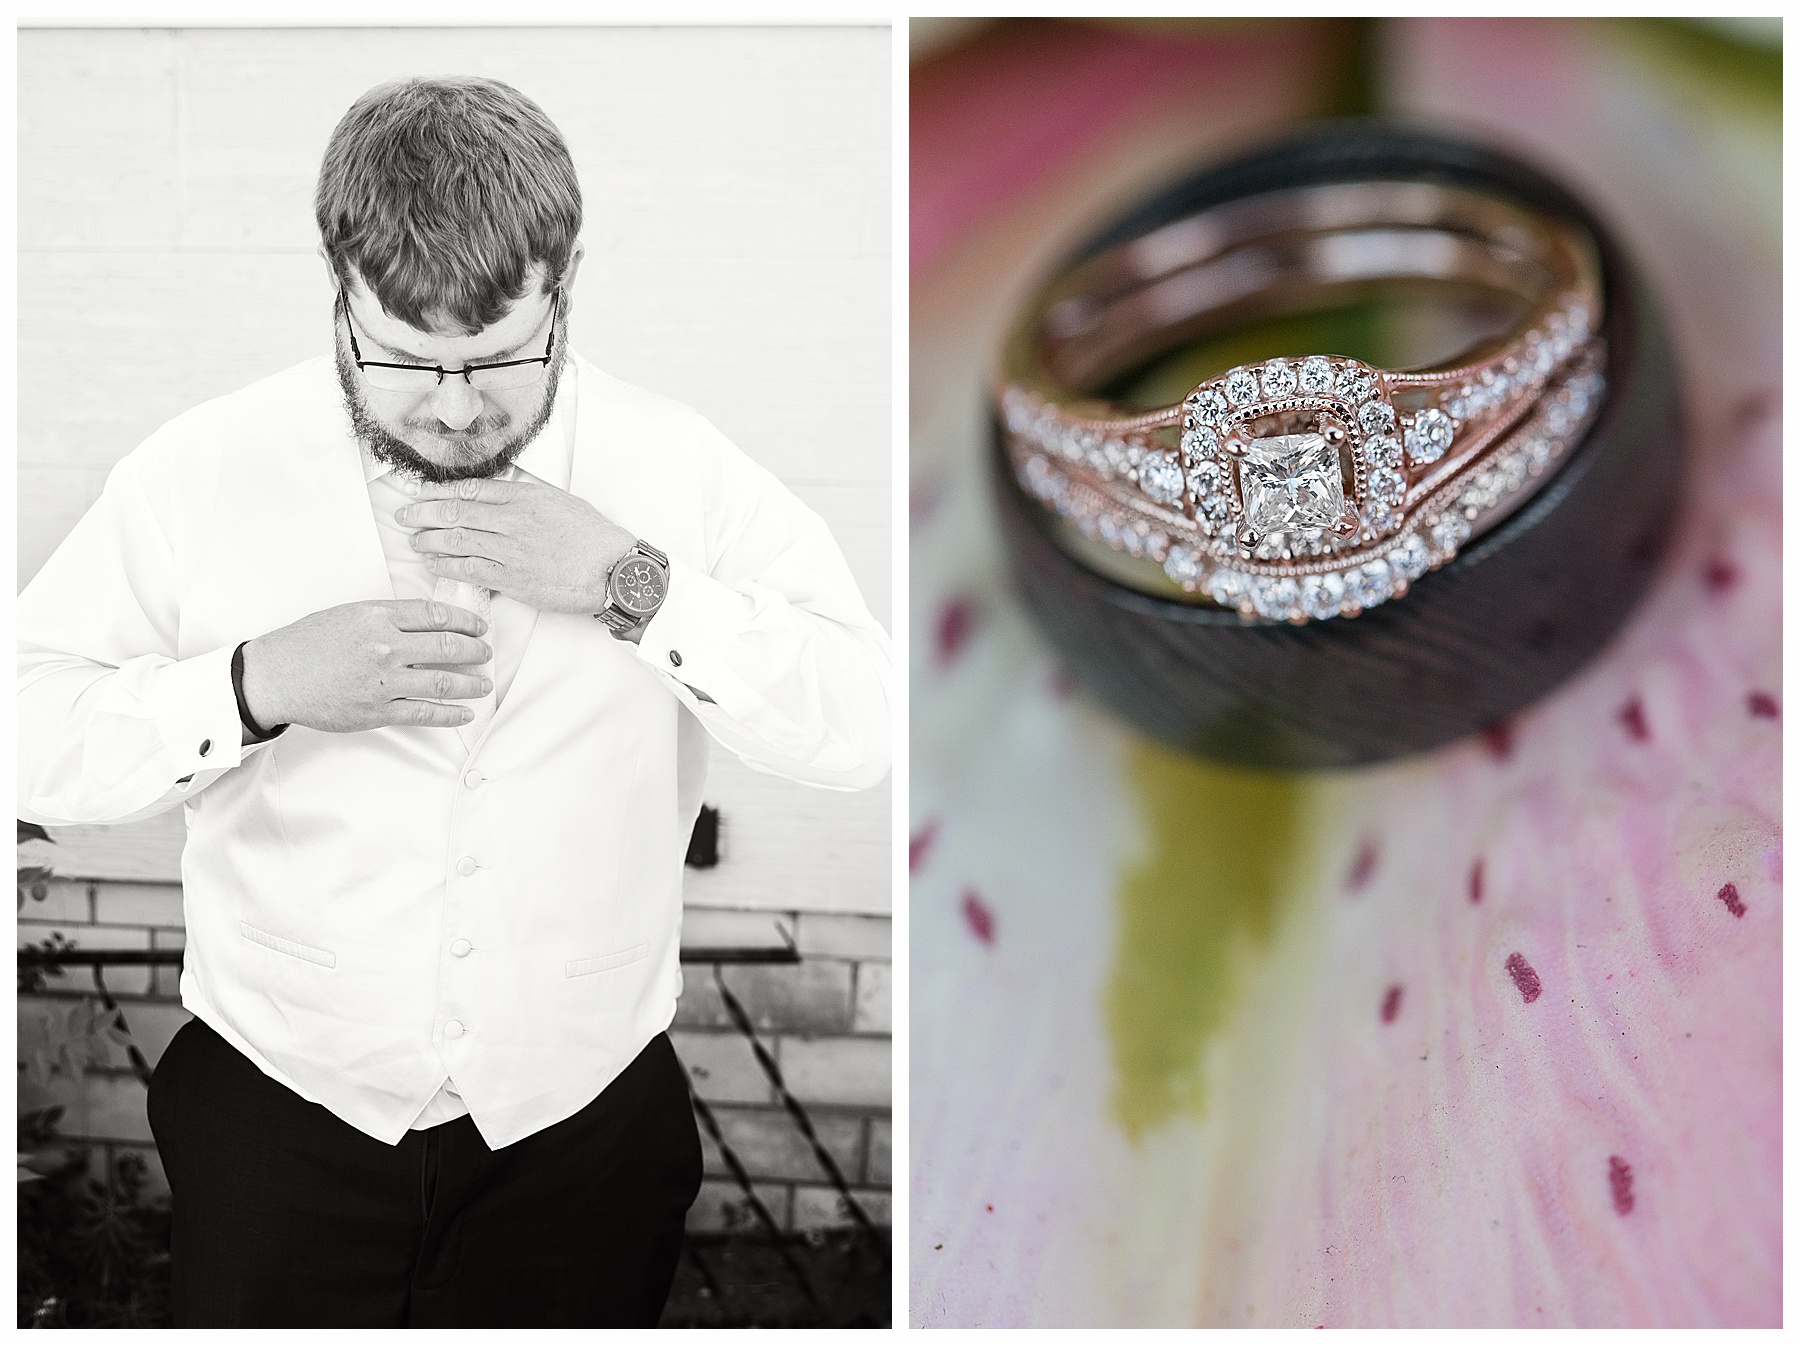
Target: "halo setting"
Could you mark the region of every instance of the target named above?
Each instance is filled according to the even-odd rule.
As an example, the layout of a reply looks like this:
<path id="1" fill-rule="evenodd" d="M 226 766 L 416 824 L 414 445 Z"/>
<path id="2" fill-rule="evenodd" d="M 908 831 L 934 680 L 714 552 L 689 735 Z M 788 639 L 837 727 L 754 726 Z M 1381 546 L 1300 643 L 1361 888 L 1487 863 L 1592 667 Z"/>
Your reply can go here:
<path id="1" fill-rule="evenodd" d="M 1579 308 L 1553 315 L 1548 334 L 1527 337 L 1527 348 L 1552 357 L 1515 365 L 1504 384 L 1480 371 L 1466 381 L 1384 371 L 1343 356 L 1283 356 L 1230 370 L 1202 382 L 1170 413 L 1114 424 L 1078 420 L 1014 384 L 1002 391 L 1001 404 L 1015 470 L 1023 488 L 1089 536 L 1115 549 L 1156 561 L 1174 584 L 1253 619 L 1297 622 L 1355 615 L 1397 596 L 1521 502 L 1585 430 L 1604 397 L 1604 350 L 1598 340 L 1577 344 L 1571 334 L 1588 335 L 1590 319 Z M 1477 408 L 1470 389 L 1481 389 L 1486 400 Z"/>

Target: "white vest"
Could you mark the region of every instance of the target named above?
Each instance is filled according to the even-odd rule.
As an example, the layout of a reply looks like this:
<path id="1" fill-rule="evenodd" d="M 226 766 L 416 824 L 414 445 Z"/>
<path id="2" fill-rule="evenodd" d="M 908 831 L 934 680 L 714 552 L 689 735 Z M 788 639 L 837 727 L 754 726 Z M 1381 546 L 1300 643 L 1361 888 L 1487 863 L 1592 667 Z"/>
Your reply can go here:
<path id="1" fill-rule="evenodd" d="M 651 666 L 589 615 L 540 614 L 514 685 L 468 758 L 453 733 L 413 727 L 334 735 L 295 726 L 186 804 L 189 837 L 183 860 L 187 938 L 182 1003 L 270 1074 L 369 1134 L 396 1143 L 448 1072 L 490 1147 L 500 1147 L 573 1114 L 596 1096 L 672 1019 L 680 988 L 679 929 L 682 865 L 704 778 L 705 733 Z M 392 596 L 354 442 L 348 440 L 331 362 L 319 359 L 193 411 L 152 438 L 178 440 L 187 497 L 177 492 L 180 599 L 180 658 L 228 647 L 334 604 Z M 578 358 L 581 394 L 570 491 L 679 561 L 706 566 L 697 482 L 721 476 L 707 456 L 735 450 L 686 408 L 624 386 Z"/>

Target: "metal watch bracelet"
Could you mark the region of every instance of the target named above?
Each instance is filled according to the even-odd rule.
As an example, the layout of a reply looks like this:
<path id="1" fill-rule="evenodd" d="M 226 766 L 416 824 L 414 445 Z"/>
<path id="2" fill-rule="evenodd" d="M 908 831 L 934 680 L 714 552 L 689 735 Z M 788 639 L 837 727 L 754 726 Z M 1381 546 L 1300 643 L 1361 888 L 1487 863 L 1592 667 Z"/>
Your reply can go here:
<path id="1" fill-rule="evenodd" d="M 651 616 L 637 616 L 620 607 L 611 594 L 611 575 L 634 556 L 641 555 L 657 563 L 667 573 L 669 566 L 668 555 L 639 538 L 633 545 L 615 564 L 608 576 L 608 605 L 594 616 L 604 623 L 615 636 L 621 636 L 649 622 Z"/>

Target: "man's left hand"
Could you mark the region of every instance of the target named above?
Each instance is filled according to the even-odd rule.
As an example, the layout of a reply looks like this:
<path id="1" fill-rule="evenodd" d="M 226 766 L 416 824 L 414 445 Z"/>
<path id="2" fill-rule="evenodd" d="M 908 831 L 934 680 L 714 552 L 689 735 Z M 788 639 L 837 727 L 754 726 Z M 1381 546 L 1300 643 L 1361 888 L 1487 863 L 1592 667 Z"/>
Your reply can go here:
<path id="1" fill-rule="evenodd" d="M 607 605 L 606 581 L 613 567 L 636 539 L 581 498 L 535 482 L 468 479 L 444 484 L 420 483 L 416 501 L 395 512 L 398 523 L 416 530 L 411 541 L 432 574 L 484 586 L 544 612 L 597 613 Z"/>

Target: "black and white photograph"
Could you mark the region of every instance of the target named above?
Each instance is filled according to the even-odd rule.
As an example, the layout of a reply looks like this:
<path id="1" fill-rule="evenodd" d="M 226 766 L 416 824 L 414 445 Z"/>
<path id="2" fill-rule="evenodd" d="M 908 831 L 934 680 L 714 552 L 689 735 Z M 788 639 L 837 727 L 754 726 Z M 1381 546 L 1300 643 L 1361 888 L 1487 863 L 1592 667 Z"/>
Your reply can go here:
<path id="1" fill-rule="evenodd" d="M 887 1327 L 892 1316 L 892 770 L 903 708 L 893 675 L 892 30 L 865 26 L 191 27 L 143 22 L 18 29 L 18 1310 L 20 1327 Z"/>

